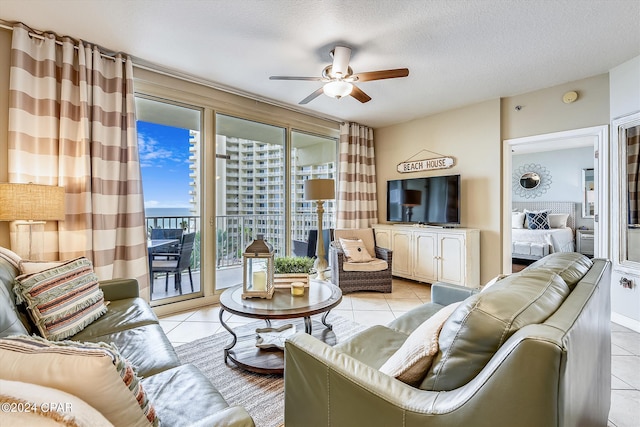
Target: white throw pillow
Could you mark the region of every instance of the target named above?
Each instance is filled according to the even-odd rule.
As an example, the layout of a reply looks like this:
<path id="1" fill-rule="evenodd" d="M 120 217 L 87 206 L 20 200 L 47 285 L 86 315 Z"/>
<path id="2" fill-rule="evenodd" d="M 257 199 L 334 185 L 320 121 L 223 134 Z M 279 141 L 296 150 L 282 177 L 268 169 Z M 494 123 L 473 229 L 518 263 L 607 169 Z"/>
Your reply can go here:
<path id="1" fill-rule="evenodd" d="M 134 369 L 113 346 L 103 343 L 82 343 L 73 341 L 53 342 L 35 337 L 19 336 L 0 339 L 0 365 L 3 371 L 3 379 L 31 383 L 60 390 L 78 397 L 97 410 L 114 425 L 119 426 L 142 427 L 157 426 L 159 422 L 152 404 L 148 399 L 141 382 Z"/>
<path id="2" fill-rule="evenodd" d="M 10 263 L 16 268 L 19 269 L 19 264 L 22 259 L 19 255 L 12 251 L 6 248 L 2 247 L 0 247 L 0 257 L 4 259 Z"/>
<path id="3" fill-rule="evenodd" d="M 54 422 L 56 426 L 99 427 L 108 427 L 113 426 L 101 413 L 76 396 L 54 388 L 46 387 L 31 383 L 15 381 L 0 380 L 0 403 L 12 405 L 8 408 L 25 408 L 21 410 L 0 411 L 0 425 L 25 426 L 49 426 Z"/>
<path id="4" fill-rule="evenodd" d="M 403 344 L 379 369 L 383 373 L 392 376 L 405 383 L 412 385 L 418 384 L 426 374 L 439 350 L 438 340 L 440 332 L 444 323 L 462 302 L 457 302 L 444 307 L 425 321 L 413 331 Z"/>
<path id="5" fill-rule="evenodd" d="M 549 223 L 551 228 L 565 228 L 567 225 L 567 219 L 568 221 L 569 214 L 549 214 Z"/>
<path id="6" fill-rule="evenodd" d="M 347 262 L 354 262 L 358 263 L 363 262 L 369 262 L 375 259 L 369 253 L 361 239 L 353 240 L 346 239 L 340 238 L 339 240 L 343 250 L 346 257 Z"/>
<path id="7" fill-rule="evenodd" d="M 513 212 L 512 215 L 512 228 L 515 229 L 522 229 L 524 228 L 524 224 L 525 214 L 522 212 Z"/>
<path id="8" fill-rule="evenodd" d="M 492 286 L 499 281 L 509 276 L 510 275 L 500 274 L 488 282 L 482 287 L 481 292 L 483 292 L 490 288 Z"/>
<path id="9" fill-rule="evenodd" d="M 41 272 L 45 270 L 63 265 L 67 261 L 39 261 L 23 260 L 19 262 L 20 274 L 32 274 Z"/>

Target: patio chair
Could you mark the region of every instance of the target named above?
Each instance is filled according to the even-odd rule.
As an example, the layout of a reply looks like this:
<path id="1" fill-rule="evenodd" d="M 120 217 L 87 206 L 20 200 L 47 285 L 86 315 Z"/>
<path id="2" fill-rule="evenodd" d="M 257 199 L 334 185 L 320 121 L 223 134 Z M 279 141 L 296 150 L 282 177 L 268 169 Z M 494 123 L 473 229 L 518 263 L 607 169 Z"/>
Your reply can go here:
<path id="1" fill-rule="evenodd" d="M 171 229 L 155 228 L 150 230 L 152 231 L 150 236 L 151 240 L 176 239 L 179 241 L 182 239 L 183 229 L 180 228 L 176 229 Z M 163 247 L 162 251 L 163 253 L 176 254 L 179 250 L 179 243 L 166 247 Z M 161 255 L 158 252 L 157 255 Z"/>
<path id="2" fill-rule="evenodd" d="M 155 253 L 152 263 L 152 273 L 166 273 L 165 282 L 165 292 L 168 292 L 168 282 L 169 274 L 174 273 L 175 290 L 176 288 L 182 296 L 181 277 L 182 271 L 188 270 L 191 287 L 191 291 L 194 292 L 194 288 L 192 274 L 190 266 L 191 264 L 191 256 L 193 249 L 195 237 L 195 233 L 187 233 L 182 235 L 182 238 L 178 252 L 174 254 L 168 253 L 156 254 L 162 257 L 168 257 L 164 260 L 156 259 Z M 153 293 L 153 279 L 151 282 L 151 293 Z"/>
<path id="3" fill-rule="evenodd" d="M 312 258 L 316 257 L 317 242 L 318 238 L 318 229 L 309 230 L 307 252 L 306 256 Z M 329 244 L 333 241 L 334 237 L 334 229 L 324 229 L 323 232 L 323 241 L 325 249 L 325 256 L 329 257 L 328 256 L 329 252 Z"/>

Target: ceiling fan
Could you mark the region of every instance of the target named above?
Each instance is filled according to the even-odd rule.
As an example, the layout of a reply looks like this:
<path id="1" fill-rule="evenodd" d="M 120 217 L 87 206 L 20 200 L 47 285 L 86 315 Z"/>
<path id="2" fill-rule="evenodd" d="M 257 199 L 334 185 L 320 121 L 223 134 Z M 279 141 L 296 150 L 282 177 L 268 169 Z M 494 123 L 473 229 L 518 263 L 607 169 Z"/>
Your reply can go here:
<path id="1" fill-rule="evenodd" d="M 385 79 L 405 77 L 409 75 L 409 70 L 405 68 L 356 73 L 354 74 L 352 69 L 349 65 L 349 61 L 351 54 L 351 49 L 343 46 L 337 46 L 330 52 L 333 58 L 333 63 L 324 68 L 320 77 L 271 76 L 269 80 L 288 80 L 321 81 L 324 85 L 299 102 L 299 104 L 306 104 L 322 94 L 339 99 L 350 95 L 362 103 L 366 103 L 372 99 L 353 83 L 358 82 L 362 82 Z"/>

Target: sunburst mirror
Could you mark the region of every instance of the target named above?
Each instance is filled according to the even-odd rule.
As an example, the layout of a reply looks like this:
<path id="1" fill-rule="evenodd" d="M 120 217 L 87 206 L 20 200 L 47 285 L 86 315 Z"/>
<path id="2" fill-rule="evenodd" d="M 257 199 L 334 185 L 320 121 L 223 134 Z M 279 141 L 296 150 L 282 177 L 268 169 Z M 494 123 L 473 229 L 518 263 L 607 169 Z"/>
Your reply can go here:
<path id="1" fill-rule="evenodd" d="M 532 163 L 523 165 L 515 169 L 514 170 L 512 178 L 512 187 L 514 195 L 526 198 L 536 198 L 547 192 L 552 182 L 551 175 L 548 169 L 541 165 Z"/>

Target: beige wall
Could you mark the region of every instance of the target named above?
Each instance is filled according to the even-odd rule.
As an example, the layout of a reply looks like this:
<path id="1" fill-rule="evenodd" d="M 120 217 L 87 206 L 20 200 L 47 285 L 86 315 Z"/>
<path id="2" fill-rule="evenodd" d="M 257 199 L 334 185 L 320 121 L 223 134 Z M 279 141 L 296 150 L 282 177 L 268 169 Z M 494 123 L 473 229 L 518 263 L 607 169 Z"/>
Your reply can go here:
<path id="1" fill-rule="evenodd" d="M 592 77 L 503 99 L 502 104 L 501 126 L 502 140 L 590 127 L 609 124 L 609 78 L 608 73 Z M 570 104 L 562 103 L 562 95 L 569 91 L 576 91 L 579 95 L 578 100 Z M 514 108 L 519 105 L 523 107 L 519 111 Z"/>
<path id="2" fill-rule="evenodd" d="M 8 109 L 9 70 L 10 56 L 11 32 L 9 31 L 0 29 L 0 154 L 0 182 L 8 182 L 8 168 L 7 164 L 8 152 L 7 138 Z M 0 222 L 0 246 L 9 248 L 10 246 L 8 222 Z"/>
<path id="3" fill-rule="evenodd" d="M 376 129 L 374 133 L 376 156 L 376 166 L 378 193 L 378 214 L 379 222 L 386 222 L 386 181 L 392 179 L 449 174 L 460 174 L 462 179 L 461 198 L 461 226 L 468 228 L 477 228 L 481 230 L 481 281 L 484 283 L 501 272 L 500 201 L 501 169 L 500 138 L 500 101 L 496 99 L 397 125 Z M 427 150 L 455 158 L 455 165 L 449 169 L 418 173 L 401 174 L 396 170 L 397 164 L 409 159 L 420 160 L 439 156 L 426 151 L 421 153 L 421 150 Z"/>
<path id="4" fill-rule="evenodd" d="M 609 120 L 609 82 L 608 73 L 593 77 L 512 97 L 487 102 L 375 130 L 376 166 L 379 203 L 378 208 L 379 222 L 386 222 L 386 181 L 404 176 L 419 176 L 460 173 L 462 177 L 462 227 L 481 229 L 481 281 L 486 282 L 499 273 L 510 271 L 509 244 L 503 242 L 503 214 L 511 210 L 504 206 L 504 189 L 511 187 L 502 181 L 502 173 L 505 163 L 510 166 L 510 162 L 502 158 L 502 140 L 607 124 Z M 397 164 L 415 155 L 423 149 L 456 157 L 456 165 L 452 169 L 412 174 L 401 174 L 396 171 Z M 573 104 L 563 104 L 562 95 L 568 91 L 576 91 L 580 96 Z M 424 151 L 414 159 L 424 159 L 438 156 Z M 518 111 L 514 108 L 518 105 L 523 107 Z"/>

